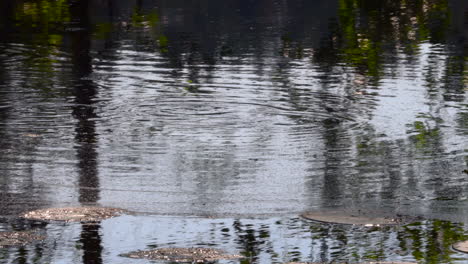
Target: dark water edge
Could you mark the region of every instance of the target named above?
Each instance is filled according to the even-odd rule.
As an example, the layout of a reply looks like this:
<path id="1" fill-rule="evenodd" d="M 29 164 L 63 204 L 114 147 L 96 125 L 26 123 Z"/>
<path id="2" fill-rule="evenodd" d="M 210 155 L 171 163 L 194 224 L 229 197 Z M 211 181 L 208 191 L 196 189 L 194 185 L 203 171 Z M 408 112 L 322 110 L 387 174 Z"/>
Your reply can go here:
<path id="1" fill-rule="evenodd" d="M 0 230 L 36 230 L 47 237 L 44 241 L 21 247 L 0 248 L 0 263 L 153 263 L 123 258 L 119 254 L 158 247 L 214 247 L 245 255 L 247 259 L 220 263 L 284 263 L 289 261 L 352 262 L 379 260 L 416 261 L 420 263 L 468 263 L 467 255 L 451 250 L 451 244 L 466 239 L 468 184 L 468 2 L 464 0 L 377 1 L 365 0 L 214 1 L 144 0 L 25 0 L 0 1 Z M 40 208 L 89 205 L 112 206 L 132 211 L 136 214 L 107 220 L 95 225 L 75 223 L 42 223 L 16 219 L 20 213 Z M 299 218 L 301 212 L 331 210 L 364 210 L 370 214 L 405 215 L 421 218 L 416 224 L 376 228 L 319 224 Z"/>

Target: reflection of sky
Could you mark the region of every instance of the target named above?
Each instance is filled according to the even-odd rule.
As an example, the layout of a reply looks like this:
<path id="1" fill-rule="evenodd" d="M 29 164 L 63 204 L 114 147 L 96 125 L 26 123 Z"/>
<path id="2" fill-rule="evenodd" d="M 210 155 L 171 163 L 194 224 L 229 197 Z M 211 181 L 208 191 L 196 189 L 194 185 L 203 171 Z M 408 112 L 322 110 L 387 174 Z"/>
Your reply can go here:
<path id="1" fill-rule="evenodd" d="M 100 203 L 145 212 L 168 214 L 197 214 L 206 215 L 224 213 L 240 214 L 291 213 L 319 207 L 322 203 L 321 193 L 324 187 L 324 172 L 327 168 L 338 169 L 336 188 L 344 198 L 374 196 L 391 187 L 398 198 L 410 196 L 414 199 L 432 198 L 434 189 L 425 183 L 434 177 L 426 162 L 414 161 L 416 180 L 403 175 L 400 181 L 391 182 L 384 173 L 389 166 L 385 155 L 355 172 L 356 160 L 374 160 L 375 156 L 355 157 L 360 153 L 355 147 L 365 132 L 361 128 L 371 127 L 381 141 L 408 141 L 412 124 L 417 120 L 434 127 L 436 123 L 420 116 L 433 115 L 443 119 L 442 134 L 443 150 L 447 152 L 454 150 L 458 156 L 450 173 L 462 169 L 461 143 L 465 140 L 457 133 L 455 121 L 457 103 L 449 102 L 455 107 L 446 107 L 442 100 L 430 100 L 427 88 L 426 69 L 431 68 L 431 76 L 435 78 L 437 98 L 444 89 L 438 87 L 446 57 L 438 45 L 422 44 L 415 63 L 388 65 L 393 77 L 383 77 L 377 90 L 355 85 L 352 69 L 346 68 L 330 72 L 327 81 L 320 80 L 324 73 L 307 59 L 288 61 L 269 53 L 261 63 L 252 57 L 222 60 L 210 70 L 203 64 L 193 65 L 175 73 L 166 68 L 167 59 L 156 52 L 135 51 L 131 45 L 122 45 L 114 57 L 94 59 L 94 74 L 89 78 L 96 82 L 98 94 L 94 101 L 98 118 L 96 124 L 99 158 L 98 167 L 102 194 Z M 49 110 L 40 115 L 50 115 L 43 125 L 48 134 L 35 139 L 38 143 L 33 171 L 36 185 L 46 189 L 46 199 L 52 203 L 66 205 L 76 203 L 78 197 L 75 157 L 75 151 L 70 141 L 73 137 L 73 120 L 68 119 L 70 107 L 67 103 L 57 100 L 53 116 Z M 329 149 L 324 140 L 329 132 L 325 132 L 321 120 L 334 116 L 346 118 L 338 130 L 336 149 Z M 406 183 L 413 179 L 418 190 L 406 195 Z M 14 117 L 33 124 L 34 112 Z M 343 160 L 327 160 L 324 152 L 337 153 Z M 408 156 L 399 171 L 405 175 L 412 157 Z M 451 188 L 460 178 L 453 176 L 443 183 Z M 406 61 L 404 55 L 398 55 L 400 62 Z"/>
<path id="2" fill-rule="evenodd" d="M 383 80 L 379 93 L 379 101 L 373 113 L 373 116 L 370 122 L 373 126 L 378 134 L 382 134 L 386 135 L 385 138 L 394 139 L 400 139 L 405 137 L 408 130 L 408 125 L 412 125 L 418 119 L 417 116 L 421 113 L 427 112 L 428 106 L 423 104 L 426 92 L 422 87 L 418 87 L 420 84 L 420 80 L 410 80 L 399 79 L 395 80 Z"/>
<path id="3" fill-rule="evenodd" d="M 285 115 L 289 113 L 287 105 L 279 100 L 286 93 L 266 76 L 258 75 L 252 62 L 239 65 L 219 64 L 211 74 L 208 82 L 201 77 L 200 89 L 214 92 L 210 94 L 195 95 L 184 91 L 182 87 L 192 85 L 184 72 L 179 72 L 182 76 L 175 80 L 165 71 L 159 71 L 158 61 L 162 58 L 144 52 L 134 52 L 125 50 L 119 53 L 120 59 L 112 62 L 113 66 L 110 73 L 106 67 L 97 66 L 96 75 L 113 76 L 101 82 L 102 87 L 118 84 L 121 89 L 102 90 L 101 97 L 111 99 L 104 103 L 99 116 L 107 116 L 101 125 L 100 142 L 106 143 L 101 146 L 101 172 L 103 196 L 101 202 L 138 208 L 143 211 L 189 213 L 193 210 L 200 213 L 232 212 L 236 213 L 255 212 L 287 211 L 292 207 L 301 210 L 305 196 L 304 183 L 297 184 L 306 178 L 308 166 L 303 160 L 304 156 L 313 154 L 304 152 L 300 137 L 292 134 L 287 125 L 280 126 L 274 125 L 292 123 Z M 146 61 L 140 67 L 138 59 L 142 57 L 155 61 L 153 71 Z M 133 190 L 130 194 L 112 189 Z M 158 205 L 148 202 L 157 197 Z M 109 127 L 113 131 L 109 137 L 106 131 Z M 195 201 L 202 195 L 206 201 Z M 288 181 L 284 181 L 286 170 L 288 174 Z M 266 65 L 266 72 L 273 71 Z M 304 131 L 305 135 L 315 131 Z M 204 207 L 197 203 L 207 203 Z M 258 204 L 265 205 L 260 210 Z M 137 199 L 127 200 L 130 196 Z M 299 71 L 299 77 L 305 72 Z"/>
<path id="4" fill-rule="evenodd" d="M 391 79 L 383 79 L 379 88 L 378 95 L 379 102 L 373 112 L 371 123 L 379 134 L 385 134 L 387 139 L 400 139 L 407 136 L 406 132 L 411 128 L 407 127 L 417 121 L 421 121 L 420 116 L 431 112 L 425 78 L 426 71 L 429 63 L 428 56 L 437 56 L 437 63 L 445 62 L 446 56 L 442 54 L 433 54 L 431 44 L 426 43 L 421 45 L 419 50 L 420 56 L 410 65 L 402 64 L 398 65 L 396 69 L 391 69 L 396 76 Z M 436 78 L 437 81 L 441 82 L 440 77 L 435 73 L 431 73 L 431 76 Z M 437 65 L 435 69 L 443 70 L 445 65 Z"/>
<path id="5" fill-rule="evenodd" d="M 100 149 L 100 176 L 102 180 L 102 203 L 151 212 L 185 214 L 248 213 L 297 212 L 318 206 L 321 202 L 320 192 L 323 187 L 324 152 L 323 132 L 318 121 L 333 114 L 324 111 L 324 107 L 334 108 L 358 128 L 370 125 L 381 140 L 400 141 L 415 133 L 412 126 L 415 121 L 422 121 L 432 127 L 435 121 L 420 116 L 436 115 L 451 123 L 454 117 L 444 115 L 448 110 L 428 99 L 426 70 L 430 67 L 438 71 L 430 75 L 440 81 L 446 57 L 437 46 L 422 44 L 414 64 L 402 63 L 388 66 L 393 78 L 383 78 L 377 90 L 367 88 L 362 95 L 350 95 L 359 98 L 358 104 L 347 99 L 349 84 L 354 78 L 337 70 L 329 76 L 333 81 L 322 87 L 319 77 L 322 73 L 307 60 L 281 63 L 271 54 L 261 62 L 261 72 L 257 71 L 260 62 L 248 57 L 240 61 L 234 59 L 219 62 L 211 71 L 203 65 L 193 65 L 178 72 L 177 78 L 164 68 L 164 57 L 146 52 L 135 52 L 129 47 L 122 47 L 117 60 L 96 62 L 95 72 L 99 86 L 111 88 L 100 90 L 99 116 L 106 117 L 98 122 Z M 375 196 L 386 187 L 388 179 L 384 178 L 379 182 L 371 178 L 376 177 L 382 178 L 388 164 L 381 160 L 373 174 L 362 176 L 365 189 L 342 187 L 345 197 L 363 196 L 367 192 Z M 422 182 L 415 184 L 422 193 L 406 194 L 404 186 L 390 186 L 396 194 L 422 198 L 432 196 L 433 191 Z M 427 180 L 432 178 L 426 171 L 427 164 L 416 162 L 416 177 Z M 354 185 L 352 178 L 348 180 L 345 167 L 341 172 L 339 185 Z M 452 136 L 443 138 L 449 141 L 457 137 L 452 127 L 442 129 Z M 351 143 L 351 148 L 335 151 L 348 151 L 353 155 L 358 154 Z M 186 87 L 192 87 L 208 93 L 189 92 Z M 400 185 L 409 182 L 408 176 L 401 176 Z M 400 174 L 405 174 L 407 160 L 403 163 Z M 196 79 L 191 79 L 190 71 L 197 71 Z M 406 61 L 404 55 L 397 55 L 401 62 Z M 362 136 L 362 131 L 354 129 L 357 136 Z M 341 166 L 348 166 L 344 160 Z"/>

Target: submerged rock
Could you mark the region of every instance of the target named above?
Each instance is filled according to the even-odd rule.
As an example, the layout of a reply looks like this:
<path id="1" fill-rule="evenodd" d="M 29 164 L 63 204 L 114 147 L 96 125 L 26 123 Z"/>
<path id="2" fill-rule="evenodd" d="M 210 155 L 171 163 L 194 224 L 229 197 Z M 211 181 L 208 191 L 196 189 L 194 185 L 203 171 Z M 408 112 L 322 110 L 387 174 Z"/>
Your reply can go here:
<path id="1" fill-rule="evenodd" d="M 31 242 L 45 239 L 45 237 L 39 235 L 33 232 L 29 231 L 14 231 L 12 232 L 0 232 L 0 248 L 2 248 L 12 246 L 22 246 L 31 243 Z"/>
<path id="2" fill-rule="evenodd" d="M 463 241 L 461 242 L 455 243 L 452 247 L 456 250 L 464 253 L 468 253 L 468 241 Z"/>
<path id="3" fill-rule="evenodd" d="M 121 256 L 132 258 L 138 258 L 154 260 L 161 260 L 177 262 L 182 262 L 199 263 L 210 262 L 219 260 L 224 259 L 238 259 L 244 257 L 239 255 L 231 255 L 227 254 L 223 251 L 217 249 L 205 248 L 162 248 L 158 249 L 144 251 L 137 251 L 124 254 Z"/>
<path id="4" fill-rule="evenodd" d="M 29 212 L 20 216 L 27 219 L 38 220 L 65 221 L 66 222 L 95 222 L 114 217 L 118 216 L 126 212 L 125 210 L 116 208 L 96 207 L 69 207 L 65 208 L 53 208 L 41 209 Z"/>
<path id="5" fill-rule="evenodd" d="M 303 218 L 314 221 L 326 223 L 338 224 L 355 225 L 359 225 L 373 227 L 377 226 L 396 225 L 404 224 L 414 222 L 415 218 L 398 215 L 394 217 L 373 217 L 365 215 L 361 213 L 356 214 L 343 211 L 326 211 L 322 212 L 308 212 L 301 215 Z"/>

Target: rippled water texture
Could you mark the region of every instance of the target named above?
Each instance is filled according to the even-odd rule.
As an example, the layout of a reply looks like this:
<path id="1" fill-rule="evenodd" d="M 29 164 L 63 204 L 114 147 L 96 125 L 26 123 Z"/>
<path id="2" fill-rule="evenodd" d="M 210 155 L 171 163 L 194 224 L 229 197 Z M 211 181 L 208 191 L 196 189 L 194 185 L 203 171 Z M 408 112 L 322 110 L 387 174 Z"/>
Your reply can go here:
<path id="1" fill-rule="evenodd" d="M 0 211 L 4 231 L 29 229 L 38 223 L 17 223 L 19 213 L 40 208 L 95 205 L 118 207 L 136 213 L 131 216 L 107 220 L 98 225 L 46 224 L 36 227 L 48 235 L 48 240 L 18 249 L 5 249 L 1 263 L 129 263 L 118 254 L 158 247 L 217 246 L 233 254 L 241 252 L 249 258 L 242 263 L 280 263 L 290 261 L 355 261 L 379 259 L 449 263 L 468 258 L 450 250 L 450 244 L 465 238 L 464 224 L 468 222 L 468 16 L 468 2 L 464 0 L 379 1 L 363 0 L 216 1 L 146 0 L 24 0 L 0 2 Z M 302 212 L 344 208 L 383 213 L 387 215 L 403 214 L 427 219 L 413 226 L 373 230 L 315 225 L 297 218 Z"/>

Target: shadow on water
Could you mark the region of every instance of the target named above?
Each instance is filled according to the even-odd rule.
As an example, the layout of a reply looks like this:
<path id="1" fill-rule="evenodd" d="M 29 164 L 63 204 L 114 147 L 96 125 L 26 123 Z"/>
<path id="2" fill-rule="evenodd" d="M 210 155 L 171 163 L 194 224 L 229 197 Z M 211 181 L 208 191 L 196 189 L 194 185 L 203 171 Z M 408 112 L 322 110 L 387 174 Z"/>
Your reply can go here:
<path id="1" fill-rule="evenodd" d="M 47 235 L 46 240 L 18 247 L 0 248 L 0 263 L 129 263 L 120 254 L 136 250 L 166 247 L 213 247 L 244 255 L 246 259 L 219 263 L 284 263 L 292 261 L 350 262 L 387 260 L 416 261 L 423 263 L 466 263 L 467 257 L 451 250 L 451 244 L 466 239 L 468 181 L 466 177 L 468 121 L 467 2 L 462 0 L 386 1 L 356 0 L 318 1 L 264 1 L 230 0 L 225 1 L 139 0 L 122 1 L 26 0 L 0 2 L 0 210 L 2 231 L 35 229 Z M 366 227 L 317 224 L 294 216 L 308 210 L 319 211 L 330 208 L 364 210 L 392 215 L 405 214 L 429 219 L 414 224 L 390 227 Z M 98 204 L 136 211 L 135 215 L 118 217 L 90 225 L 79 223 L 39 223 L 15 218 L 22 211 L 39 208 Z M 149 263 L 144 260 L 131 260 L 136 263 Z"/>
<path id="2" fill-rule="evenodd" d="M 78 165 L 78 184 L 79 192 L 78 201 L 83 205 L 96 205 L 99 200 L 98 154 L 96 149 L 98 143 L 98 139 L 96 131 L 96 122 L 97 116 L 94 104 L 97 93 L 97 85 L 89 77 L 92 73 L 91 41 L 92 33 L 88 14 L 89 8 L 89 1 L 70 1 L 70 15 L 72 24 L 75 29 L 70 37 L 72 50 L 71 59 L 73 67 L 72 69 L 75 78 L 74 87 L 75 104 L 72 108 L 72 115 L 77 121 L 75 132 L 75 136 Z M 81 230 L 80 240 L 83 252 L 82 262 L 92 264 L 103 264 L 102 257 L 101 233 L 100 235 L 101 224 L 99 223 L 82 223 Z"/>

